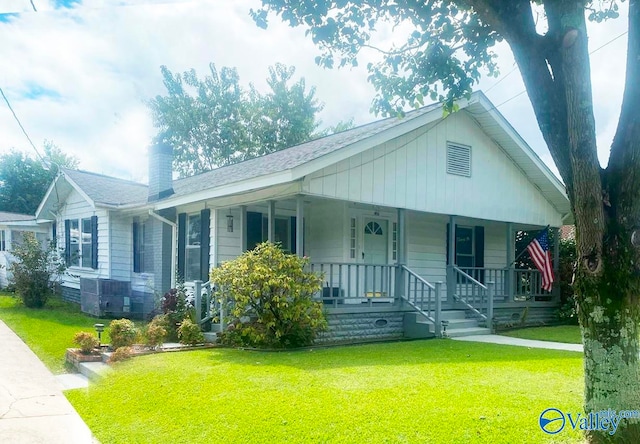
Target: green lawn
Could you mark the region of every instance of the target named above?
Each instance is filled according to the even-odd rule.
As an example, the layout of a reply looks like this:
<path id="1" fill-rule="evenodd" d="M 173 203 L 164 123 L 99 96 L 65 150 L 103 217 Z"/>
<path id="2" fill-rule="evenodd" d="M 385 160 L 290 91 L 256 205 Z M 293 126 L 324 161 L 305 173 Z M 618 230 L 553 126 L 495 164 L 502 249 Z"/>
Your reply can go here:
<path id="1" fill-rule="evenodd" d="M 31 349 L 45 364 L 53 373 L 64 373 L 66 370 L 64 365 L 66 348 L 75 347 L 73 340 L 74 334 L 79 331 L 95 332 L 93 324 L 101 322 L 108 326 L 110 319 L 97 319 L 81 313 L 77 304 L 72 304 L 58 300 L 49 300 L 45 308 L 41 309 L 30 309 L 23 306 L 19 300 L 6 294 L 0 293 L 0 320 L 4 321 Z M 109 342 L 108 332 L 104 332 L 101 339 L 105 343 Z"/>
<path id="2" fill-rule="evenodd" d="M 538 427 L 539 414 L 546 408 L 553 407 L 572 412 L 581 411 L 583 384 L 582 354 L 447 340 L 427 340 L 275 353 L 220 349 L 143 356 L 117 365 L 116 370 L 89 388 L 67 392 L 67 396 L 101 442 L 128 443 L 165 443 L 221 442 L 238 443 L 501 443 L 581 442 L 581 435 L 567 428 L 555 436 L 545 435 Z"/>
<path id="3" fill-rule="evenodd" d="M 507 332 L 500 334 L 507 336 L 518 338 L 568 343 L 581 344 L 582 340 L 579 326 L 575 325 L 564 325 L 560 326 L 553 326 L 526 328 Z"/>

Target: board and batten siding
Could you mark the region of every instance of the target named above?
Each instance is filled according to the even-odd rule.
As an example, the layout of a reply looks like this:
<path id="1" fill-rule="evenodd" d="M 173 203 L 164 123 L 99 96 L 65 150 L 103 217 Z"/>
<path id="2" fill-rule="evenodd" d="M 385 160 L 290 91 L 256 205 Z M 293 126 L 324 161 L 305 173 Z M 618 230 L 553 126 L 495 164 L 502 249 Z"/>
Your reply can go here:
<path id="1" fill-rule="evenodd" d="M 492 141 L 472 119 L 462 111 L 451 115 L 430 129 L 423 127 L 318 171 L 305 178 L 303 189 L 305 193 L 363 203 L 415 210 L 447 215 L 451 214 L 475 218 L 527 224 L 561 226 L 561 216 L 558 212 L 497 144 Z M 471 146 L 471 178 L 446 173 L 446 152 L 447 142 Z"/>
<path id="2" fill-rule="evenodd" d="M 93 216 L 98 216 L 98 269 L 94 269 L 74 266 L 69 268 L 63 278 L 63 285 L 72 288 L 80 289 L 79 277 L 96 278 L 110 278 L 111 267 L 110 256 L 110 246 L 109 211 L 105 209 L 98 208 L 94 209 L 77 191 L 72 190 L 66 200 L 57 220 L 57 228 L 58 248 L 65 249 L 65 236 L 64 221 L 67 219 L 81 219 Z"/>
<path id="3" fill-rule="evenodd" d="M 220 209 L 216 211 L 216 224 L 211 224 L 217 236 L 211 236 L 211 243 L 217 241 L 217 245 L 211 247 L 210 252 L 210 256 L 211 260 L 210 265 L 213 266 L 236 258 L 242 253 L 242 249 L 240 236 L 242 231 L 240 224 L 241 215 L 240 208 L 234 208 L 230 209 Z M 227 217 L 229 214 L 233 216 L 233 221 L 234 227 L 233 232 L 228 232 L 227 225 Z M 217 253 L 217 257 L 211 257 L 213 252 Z M 213 213 L 211 219 L 213 221 Z"/>
<path id="4" fill-rule="evenodd" d="M 308 234 L 305 241 L 306 246 L 306 250 L 312 262 L 345 262 L 346 255 L 348 250 L 348 223 L 346 202 L 334 201 L 326 200 L 328 201 L 314 201 L 305 211 L 305 216 Z"/>

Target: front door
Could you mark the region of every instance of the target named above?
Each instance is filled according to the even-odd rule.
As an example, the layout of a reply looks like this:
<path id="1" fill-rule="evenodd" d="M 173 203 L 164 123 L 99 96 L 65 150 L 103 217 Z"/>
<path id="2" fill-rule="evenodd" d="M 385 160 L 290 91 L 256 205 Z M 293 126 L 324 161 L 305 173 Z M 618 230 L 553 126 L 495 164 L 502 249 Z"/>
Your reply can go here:
<path id="1" fill-rule="evenodd" d="M 366 297 L 387 297 L 389 289 L 387 288 L 389 280 L 387 267 L 379 267 L 387 264 L 388 245 L 388 221 L 376 218 L 365 218 L 363 221 L 363 250 L 361 254 L 363 264 L 371 264 L 378 265 L 377 267 L 365 266 L 365 275 L 364 277 Z"/>

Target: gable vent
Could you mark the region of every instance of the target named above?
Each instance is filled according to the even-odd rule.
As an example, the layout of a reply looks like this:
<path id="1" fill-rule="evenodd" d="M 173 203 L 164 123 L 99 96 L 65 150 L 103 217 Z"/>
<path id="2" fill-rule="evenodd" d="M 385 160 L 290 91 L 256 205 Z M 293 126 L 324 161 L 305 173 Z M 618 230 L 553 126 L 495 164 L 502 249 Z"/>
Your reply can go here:
<path id="1" fill-rule="evenodd" d="M 467 177 L 471 177 L 471 147 L 469 146 L 461 145 L 448 142 L 447 145 L 447 159 L 446 163 L 447 173 Z"/>

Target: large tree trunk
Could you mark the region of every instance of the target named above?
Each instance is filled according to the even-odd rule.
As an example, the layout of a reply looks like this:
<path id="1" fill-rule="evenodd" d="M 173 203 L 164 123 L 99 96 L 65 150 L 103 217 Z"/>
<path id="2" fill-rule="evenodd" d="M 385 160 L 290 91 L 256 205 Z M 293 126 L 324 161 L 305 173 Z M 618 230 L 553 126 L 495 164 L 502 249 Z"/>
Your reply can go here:
<path id="1" fill-rule="evenodd" d="M 550 0 L 544 2 L 549 28 L 546 35 L 540 36 L 536 31 L 529 1 L 478 0 L 475 4 L 477 13 L 509 42 L 521 72 L 542 133 L 567 187 L 576 226 L 577 264 L 575 291 L 584 346 L 585 400 L 585 413 L 614 410 L 618 412 L 640 410 L 639 326 L 640 322 L 640 254 L 638 246 L 633 245 L 632 233 L 640 227 L 640 34 L 640 7 L 637 0 L 630 0 L 628 67 L 623 107 L 609 165 L 606 170 L 601 169 L 597 156 L 596 135 L 592 101 L 584 3 Z M 615 432 L 591 430 L 586 432 L 590 443 L 640 443 L 640 420 L 622 419 Z"/>

